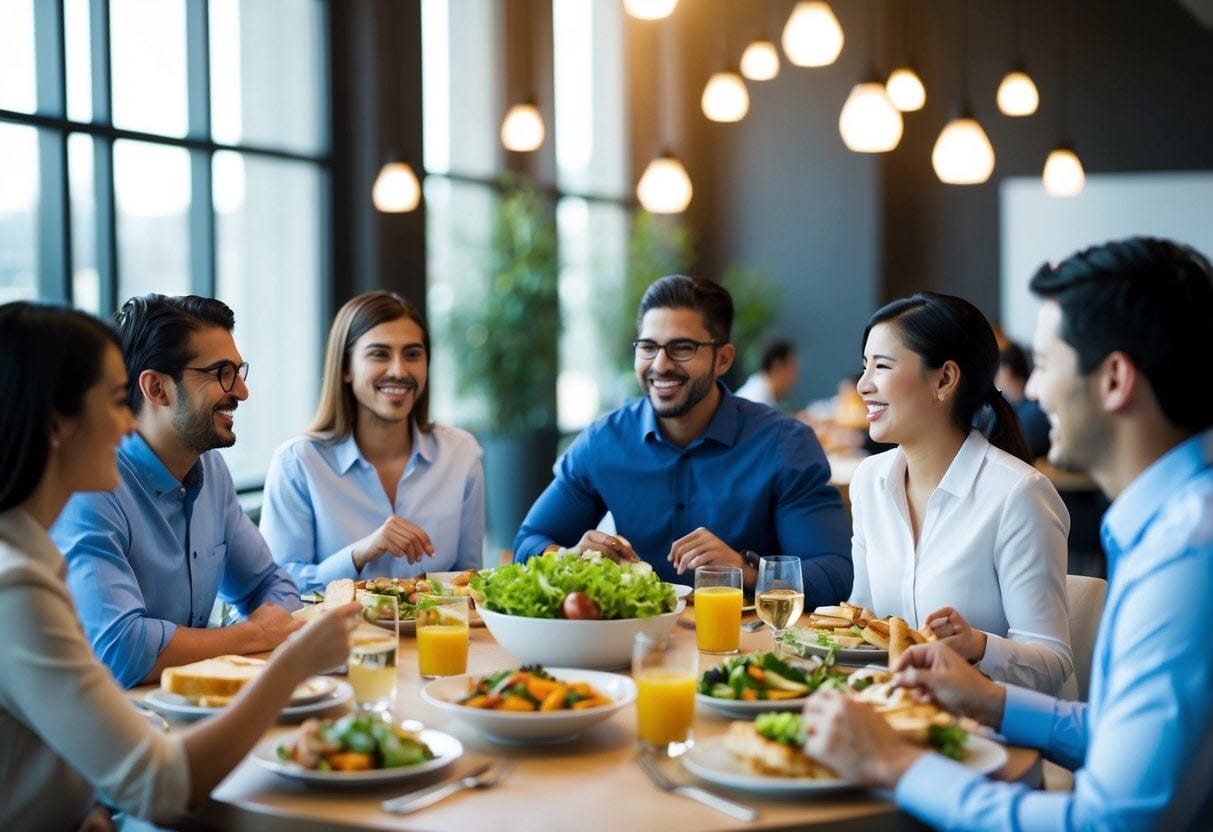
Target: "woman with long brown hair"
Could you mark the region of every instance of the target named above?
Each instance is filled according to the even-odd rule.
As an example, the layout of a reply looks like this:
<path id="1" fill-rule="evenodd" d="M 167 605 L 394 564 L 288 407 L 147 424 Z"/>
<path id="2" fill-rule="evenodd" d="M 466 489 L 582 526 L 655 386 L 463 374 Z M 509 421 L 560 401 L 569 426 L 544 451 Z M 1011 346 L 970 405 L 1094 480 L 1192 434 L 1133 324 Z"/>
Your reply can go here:
<path id="1" fill-rule="evenodd" d="M 428 412 L 429 332 L 417 307 L 393 292 L 375 291 L 352 298 L 339 311 L 330 330 L 319 407 L 309 431 L 277 448 L 267 475 L 261 529 L 277 561 L 292 574 L 302 591 L 318 589 L 337 578 L 409 577 L 424 572 L 480 567 L 485 526 L 481 449 L 470 433 L 430 422 Z"/>

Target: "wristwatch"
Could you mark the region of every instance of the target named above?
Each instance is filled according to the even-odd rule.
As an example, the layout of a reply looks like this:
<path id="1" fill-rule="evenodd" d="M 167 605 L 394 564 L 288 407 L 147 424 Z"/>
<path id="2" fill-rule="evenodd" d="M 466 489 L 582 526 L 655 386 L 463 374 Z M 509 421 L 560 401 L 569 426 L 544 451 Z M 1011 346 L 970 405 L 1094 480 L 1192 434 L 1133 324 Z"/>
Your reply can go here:
<path id="1" fill-rule="evenodd" d="M 740 551 L 740 554 L 745 564 L 751 568 L 757 570 L 759 566 L 760 559 L 760 555 L 754 551 L 749 549 Z"/>

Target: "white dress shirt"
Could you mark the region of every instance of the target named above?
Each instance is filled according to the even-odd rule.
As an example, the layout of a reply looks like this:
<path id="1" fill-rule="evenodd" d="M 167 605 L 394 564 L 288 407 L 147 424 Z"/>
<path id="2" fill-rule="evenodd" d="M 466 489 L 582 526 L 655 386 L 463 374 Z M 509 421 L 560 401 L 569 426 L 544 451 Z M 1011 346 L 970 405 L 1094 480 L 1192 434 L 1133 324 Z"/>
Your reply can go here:
<path id="1" fill-rule="evenodd" d="M 1069 515 L 1054 486 L 1033 467 L 991 445 L 979 431 L 972 430 L 929 500 L 916 547 L 913 536 L 905 490 L 906 458 L 899 448 L 868 458 L 857 467 L 850 485 L 854 528 L 852 546 L 855 575 L 851 601 L 869 608 L 881 616 L 900 615 L 917 629 L 931 613 L 944 606 L 954 607 L 971 626 L 988 633 L 986 652 L 977 667 L 992 678 L 1056 695 L 1072 671 L 1065 584 Z"/>
<path id="2" fill-rule="evenodd" d="M 758 372 L 753 374 L 735 391 L 734 395 L 778 409 L 778 403 L 775 395 L 764 373 Z"/>
<path id="3" fill-rule="evenodd" d="M 83 633 L 65 583 L 66 564 L 45 530 L 22 508 L 0 512 L 0 685 L 0 829 L 74 829 L 97 798 L 123 811 L 158 822 L 170 822 L 186 810 L 191 787 L 187 756 L 180 737 L 157 733 L 131 705 L 109 671 L 95 658 Z"/>

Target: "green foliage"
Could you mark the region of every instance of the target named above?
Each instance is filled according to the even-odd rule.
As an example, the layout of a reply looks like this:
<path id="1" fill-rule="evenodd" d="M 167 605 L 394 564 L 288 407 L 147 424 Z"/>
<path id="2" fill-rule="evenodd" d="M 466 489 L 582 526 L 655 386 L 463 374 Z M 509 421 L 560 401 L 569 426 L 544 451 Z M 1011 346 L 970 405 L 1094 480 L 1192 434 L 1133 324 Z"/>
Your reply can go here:
<path id="1" fill-rule="evenodd" d="M 462 299 L 452 317 L 453 336 L 459 340 L 459 391 L 478 394 L 487 401 L 487 430 L 501 434 L 521 434 L 556 424 L 556 385 L 560 323 L 557 239 L 553 205 L 531 182 L 516 176 L 505 179 L 496 210 L 489 260 L 487 292 L 481 297 Z"/>
<path id="2" fill-rule="evenodd" d="M 779 292 L 769 279 L 768 273 L 764 269 L 735 265 L 729 267 L 724 276 L 723 284 L 732 296 L 734 304 L 734 320 L 731 336 L 732 343 L 737 347 L 741 378 L 759 369 L 762 350 L 770 336 L 770 329 L 779 305 Z"/>

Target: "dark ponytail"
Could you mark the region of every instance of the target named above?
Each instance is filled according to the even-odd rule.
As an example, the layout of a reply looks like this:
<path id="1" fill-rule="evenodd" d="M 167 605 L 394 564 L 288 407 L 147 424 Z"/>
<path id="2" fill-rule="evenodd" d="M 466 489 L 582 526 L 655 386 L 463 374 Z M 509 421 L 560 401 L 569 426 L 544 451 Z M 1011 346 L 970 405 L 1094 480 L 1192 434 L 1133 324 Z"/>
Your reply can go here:
<path id="1" fill-rule="evenodd" d="M 894 323 L 906 347 L 919 356 L 928 369 L 937 369 L 950 359 L 959 367 L 960 375 L 951 413 L 954 424 L 964 432 L 976 426 L 994 446 L 1030 464 L 1033 459 L 1014 410 L 994 385 L 999 359 L 998 347 L 990 324 L 976 307 L 961 298 L 932 292 L 920 292 L 912 297 L 893 301 L 875 312 L 869 320 L 863 336 L 864 346 L 872 328 L 881 323 Z"/>

